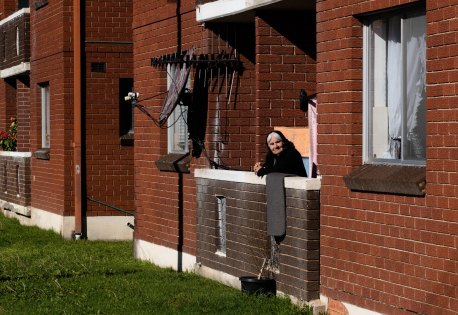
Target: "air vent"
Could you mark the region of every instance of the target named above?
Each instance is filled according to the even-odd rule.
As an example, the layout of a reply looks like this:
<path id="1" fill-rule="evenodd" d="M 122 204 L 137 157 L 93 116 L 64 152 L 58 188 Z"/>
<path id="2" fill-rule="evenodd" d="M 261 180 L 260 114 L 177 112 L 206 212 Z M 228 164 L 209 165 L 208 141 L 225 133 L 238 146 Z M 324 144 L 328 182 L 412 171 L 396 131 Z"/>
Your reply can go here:
<path id="1" fill-rule="evenodd" d="M 106 63 L 100 62 L 94 62 L 92 63 L 91 64 L 91 72 L 105 73 L 106 71 Z"/>

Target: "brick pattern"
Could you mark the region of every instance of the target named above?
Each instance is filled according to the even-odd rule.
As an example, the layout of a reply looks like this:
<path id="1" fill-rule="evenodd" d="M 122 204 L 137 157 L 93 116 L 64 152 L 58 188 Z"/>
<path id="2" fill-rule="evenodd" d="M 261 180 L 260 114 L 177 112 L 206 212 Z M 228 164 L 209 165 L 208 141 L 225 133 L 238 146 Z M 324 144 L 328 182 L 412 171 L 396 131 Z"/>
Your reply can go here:
<path id="1" fill-rule="evenodd" d="M 4 17 L 8 16 L 13 13 L 17 10 L 17 0 L 5 0 L 0 2 L 0 16 Z"/>
<path id="2" fill-rule="evenodd" d="M 30 157 L 0 156 L 0 198 L 1 200 L 23 206 L 30 206 L 31 202 L 31 161 Z"/>
<path id="3" fill-rule="evenodd" d="M 87 195 L 101 201 L 134 212 L 133 147 L 121 147 L 119 140 L 119 79 L 132 77 L 132 1 L 124 0 L 115 2 L 109 1 L 85 1 L 85 26 L 86 44 L 84 48 L 86 65 L 86 95 L 83 99 L 85 136 L 84 146 L 85 150 Z M 32 206 L 41 209 L 61 215 L 69 216 L 74 214 L 73 197 L 73 83 L 72 9 L 71 2 L 50 1 L 47 5 L 31 12 L 31 34 L 32 40 L 30 87 L 30 150 L 34 152 L 41 148 L 41 105 L 39 83 L 49 83 L 51 98 L 51 144 L 49 161 L 32 158 L 33 179 L 32 184 Z M 117 215 L 121 213 L 93 203 L 88 203 L 87 215 Z M 90 69 L 91 62 L 107 62 L 107 73 L 92 73 Z"/>
<path id="4" fill-rule="evenodd" d="M 128 211 L 135 211 L 134 198 L 134 146 L 120 146 L 120 100 L 123 96 L 119 93 L 119 78 L 133 78 L 132 41 L 132 0 L 115 1 L 106 1 L 94 0 L 85 2 L 86 22 L 86 96 L 85 100 L 86 120 L 85 124 L 86 132 L 85 146 L 87 195 L 95 199 Z M 88 202 L 87 214 L 91 216 L 114 215 L 124 215 L 122 213 L 92 202 Z M 91 72 L 91 64 L 95 62 L 106 63 L 106 73 Z"/>
<path id="5" fill-rule="evenodd" d="M 301 11 L 279 14 L 275 11 L 259 11 L 255 19 L 256 45 L 256 126 L 257 160 L 263 160 L 266 148 L 265 143 L 265 135 L 276 126 L 295 127 L 304 127 L 308 125 L 307 115 L 299 109 L 299 93 L 302 88 L 310 95 L 316 93 L 316 74 L 315 16 L 314 12 Z"/>
<path id="6" fill-rule="evenodd" d="M 16 107 L 17 113 L 16 115 L 18 123 L 17 140 L 17 151 L 26 152 L 30 151 L 31 122 L 30 111 L 30 83 L 28 77 L 23 77 L 16 80 Z"/>
<path id="7" fill-rule="evenodd" d="M 345 187 L 342 177 L 362 163 L 362 25 L 352 14 L 370 12 L 416 1 L 341 1 L 323 0 L 317 2 L 317 59 L 318 121 L 318 151 L 320 170 L 322 175 L 321 206 L 321 292 L 334 300 L 347 302 L 386 314 L 457 314 L 458 307 L 456 238 L 458 207 L 456 195 L 458 181 L 456 175 L 457 165 L 455 148 L 457 133 L 456 93 L 452 87 L 456 84 L 455 70 L 452 66 L 457 60 L 455 40 L 457 19 L 455 13 L 457 5 L 450 2 L 426 1 L 427 11 L 427 127 L 427 185 L 425 198 L 357 192 L 351 192 Z"/>
<path id="8" fill-rule="evenodd" d="M 262 264 L 263 258 L 270 255 L 269 243 L 266 230 L 266 205 L 265 186 L 197 178 L 197 261 L 203 265 L 229 274 L 237 277 L 258 274 Z M 319 191 L 305 191 L 293 189 L 286 189 L 287 225 L 286 236 L 280 245 L 279 266 L 280 273 L 275 275 L 278 290 L 301 299 L 308 301 L 319 298 Z M 217 228 L 216 217 L 217 201 L 215 196 L 222 196 L 226 198 L 226 228 L 227 248 L 225 257 L 216 254 L 217 248 Z"/>
<path id="9" fill-rule="evenodd" d="M 191 158 L 191 174 L 182 174 L 159 172 L 153 163 L 167 153 L 167 131 L 157 127 L 145 115 L 135 111 L 135 167 L 137 222 L 136 238 L 175 249 L 179 248 L 191 254 L 195 254 L 195 185 L 192 175 L 194 167 L 211 167 L 206 157 L 229 169 L 247 170 L 265 154 L 264 138 L 266 130 L 275 125 L 306 126 L 306 115 L 298 109 L 297 102 L 300 88 L 305 88 L 312 94 L 315 89 L 315 59 L 309 48 L 309 38 L 302 35 L 309 34 L 314 41 L 313 32 L 308 32 L 314 23 L 307 19 L 312 15 L 306 13 L 297 15 L 303 23 L 297 29 L 283 26 L 285 21 L 277 24 L 272 17 L 273 13 L 262 15 L 270 35 L 258 33 L 254 20 L 249 23 L 228 23 L 208 22 L 203 26 L 195 22 L 196 0 L 180 0 L 181 7 L 177 8 L 177 2 L 165 0 L 152 1 L 134 0 L 133 37 L 135 43 L 134 56 L 134 74 L 135 88 L 144 99 L 166 91 L 166 67 L 151 67 L 151 58 L 186 50 L 191 47 L 196 47 L 196 54 L 212 54 L 216 57 L 219 53 L 238 54 L 242 63 L 242 68 L 233 79 L 229 70 L 226 75 L 226 68 L 212 69 L 205 74 L 192 68 L 191 77 L 207 75 L 208 84 L 208 109 L 202 123 L 206 123 L 205 150 L 200 158 Z M 270 90 L 278 89 L 282 92 L 268 104 L 272 107 L 270 114 L 275 117 L 281 114 L 288 118 L 279 121 L 259 122 L 258 117 L 266 117 L 265 108 L 261 109 L 255 97 L 262 94 L 257 92 L 257 81 L 262 81 L 262 90 L 267 85 Z M 294 71 L 281 78 L 272 79 L 256 69 L 265 68 L 269 61 L 278 76 L 284 63 Z M 153 114 L 161 108 L 163 96 L 156 96 L 143 103 Z M 269 55 L 282 53 L 281 60 L 270 60 Z M 267 43 L 268 37 L 275 38 L 276 43 Z M 255 66 L 259 59 L 264 61 L 262 67 Z M 262 35 L 267 41 L 257 44 Z M 263 103 L 269 97 L 267 92 L 263 97 Z M 279 109 L 288 102 L 288 109 Z"/>
<path id="10" fill-rule="evenodd" d="M 20 64 L 22 62 L 29 62 L 30 58 L 30 14 L 26 13 L 19 16 L 5 23 L 0 26 L 0 70 L 7 69 Z M 16 40 L 19 33 L 19 41 Z M 19 43 L 19 49 L 17 46 L 18 41 Z"/>

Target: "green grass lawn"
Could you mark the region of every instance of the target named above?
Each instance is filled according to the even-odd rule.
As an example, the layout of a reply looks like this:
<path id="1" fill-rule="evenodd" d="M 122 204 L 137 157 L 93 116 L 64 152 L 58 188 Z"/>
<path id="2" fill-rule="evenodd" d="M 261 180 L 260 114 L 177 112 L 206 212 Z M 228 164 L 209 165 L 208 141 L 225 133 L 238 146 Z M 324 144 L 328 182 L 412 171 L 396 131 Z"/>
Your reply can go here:
<path id="1" fill-rule="evenodd" d="M 162 269 L 149 263 L 133 259 L 131 242 L 76 241 L 64 240 L 54 233 L 33 227 L 22 226 L 15 220 L 6 218 L 0 213 L 0 315 L 13 314 L 185 314 L 310 314 L 309 310 L 298 308 L 287 299 L 261 296 L 249 296 L 237 290 L 190 273 L 179 273 L 169 269 Z"/>

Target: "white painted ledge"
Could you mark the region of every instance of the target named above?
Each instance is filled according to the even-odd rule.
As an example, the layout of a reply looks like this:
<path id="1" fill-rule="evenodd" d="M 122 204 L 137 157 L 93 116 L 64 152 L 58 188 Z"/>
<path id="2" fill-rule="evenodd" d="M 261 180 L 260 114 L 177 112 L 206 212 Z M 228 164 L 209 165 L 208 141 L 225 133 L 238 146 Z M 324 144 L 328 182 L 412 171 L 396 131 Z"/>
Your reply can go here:
<path id="1" fill-rule="evenodd" d="M 195 178 L 200 178 L 217 180 L 241 183 L 255 184 L 260 185 L 266 185 L 266 175 L 262 178 L 256 176 L 253 172 L 237 171 L 228 170 L 206 169 L 196 169 L 194 174 Z M 285 188 L 288 188 L 304 190 L 321 190 L 321 178 L 290 177 L 285 177 Z"/>
<path id="2" fill-rule="evenodd" d="M 26 152 L 8 151 L 0 151 L 0 156 L 13 157 L 31 157 L 32 155 L 32 153 L 30 152 Z"/>
<path id="3" fill-rule="evenodd" d="M 17 65 L 0 71 L 0 78 L 5 78 L 17 75 L 30 71 L 30 62 L 21 62 L 21 63 Z"/>
<path id="4" fill-rule="evenodd" d="M 134 257 L 138 259 L 148 261 L 162 268 L 171 268 L 175 270 L 187 271 L 189 272 L 194 271 L 195 266 L 196 262 L 196 257 L 187 253 L 182 252 L 178 252 L 177 250 L 166 247 L 152 243 L 139 239 L 134 239 L 133 249 L 134 253 Z"/>
<path id="5" fill-rule="evenodd" d="M 283 0 L 220 0 L 196 6 L 196 18 L 197 22 L 203 22 L 221 18 L 234 15 L 258 8 L 267 5 L 279 2 Z"/>
<path id="6" fill-rule="evenodd" d="M 30 8 L 23 8 L 19 10 L 5 18 L 1 20 L 0 21 L 0 26 L 8 22 L 13 20 L 18 17 L 24 14 L 30 14 Z"/>

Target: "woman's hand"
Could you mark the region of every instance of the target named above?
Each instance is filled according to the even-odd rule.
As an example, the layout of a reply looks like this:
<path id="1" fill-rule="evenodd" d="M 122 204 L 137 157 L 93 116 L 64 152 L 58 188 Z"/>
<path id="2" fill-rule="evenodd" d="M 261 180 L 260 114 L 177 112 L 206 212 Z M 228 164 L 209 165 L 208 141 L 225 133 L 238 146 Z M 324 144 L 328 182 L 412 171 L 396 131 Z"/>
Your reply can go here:
<path id="1" fill-rule="evenodd" d="M 253 168 L 253 169 L 255 173 L 256 175 L 257 173 L 262 167 L 261 163 L 260 162 L 256 162 Z"/>

